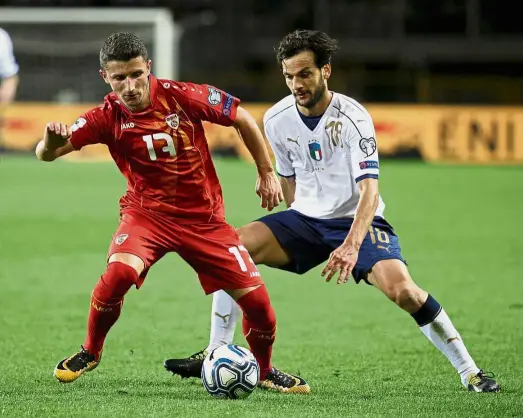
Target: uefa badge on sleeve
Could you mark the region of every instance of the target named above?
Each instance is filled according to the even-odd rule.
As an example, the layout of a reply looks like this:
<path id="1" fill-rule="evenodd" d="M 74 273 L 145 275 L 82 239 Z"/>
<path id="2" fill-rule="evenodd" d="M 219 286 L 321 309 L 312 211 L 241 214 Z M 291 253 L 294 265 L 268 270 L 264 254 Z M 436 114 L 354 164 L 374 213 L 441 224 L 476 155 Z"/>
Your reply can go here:
<path id="1" fill-rule="evenodd" d="M 86 118 L 81 117 L 77 119 L 73 125 L 71 125 L 71 132 L 74 132 L 83 127 L 87 124 Z"/>
<path id="2" fill-rule="evenodd" d="M 375 138 L 371 137 L 369 138 L 362 138 L 359 142 L 359 144 L 361 151 L 366 155 L 364 156 L 368 157 L 374 154 L 377 148 L 376 142 Z"/>
<path id="3" fill-rule="evenodd" d="M 219 105 L 222 101 L 222 95 L 220 91 L 215 88 L 211 87 L 208 87 L 208 96 L 207 100 L 210 105 L 215 106 Z"/>

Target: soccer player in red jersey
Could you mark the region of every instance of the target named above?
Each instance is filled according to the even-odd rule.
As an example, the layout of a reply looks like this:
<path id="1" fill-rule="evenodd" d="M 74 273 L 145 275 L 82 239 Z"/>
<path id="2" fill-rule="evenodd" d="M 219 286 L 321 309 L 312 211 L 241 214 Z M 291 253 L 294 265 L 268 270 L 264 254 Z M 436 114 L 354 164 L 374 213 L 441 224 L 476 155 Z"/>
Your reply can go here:
<path id="1" fill-rule="evenodd" d="M 243 310 L 243 331 L 251 350 L 259 363 L 261 386 L 287 393 L 307 393 L 311 390 L 303 379 L 275 369 L 271 364 L 271 355 L 276 329 L 276 320 L 266 288 L 255 265 L 242 245 L 234 228 L 225 222 L 222 192 L 210 154 L 202 122 L 206 121 L 236 128 L 254 158 L 258 169 L 257 190 L 263 207 L 271 210 L 284 199 L 262 135 L 252 116 L 240 106 L 238 99 L 212 86 L 158 79 L 151 74 L 151 62 L 143 42 L 133 33 L 115 33 L 105 41 L 100 52 L 100 74 L 113 91 L 105 97 L 103 105 L 89 110 L 71 126 L 58 122 L 49 122 L 35 152 L 41 161 L 50 161 L 91 144 L 104 143 L 128 184 L 126 193 L 120 200 L 120 223 L 109 248 L 107 268 L 92 291 L 86 338 L 80 350 L 58 363 L 53 374 L 60 382 L 71 382 L 99 365 L 106 336 L 120 315 L 125 294 L 133 285 L 140 288 L 150 267 L 168 252 L 177 252 L 198 274 L 201 285 L 207 295 L 223 288 Z"/>

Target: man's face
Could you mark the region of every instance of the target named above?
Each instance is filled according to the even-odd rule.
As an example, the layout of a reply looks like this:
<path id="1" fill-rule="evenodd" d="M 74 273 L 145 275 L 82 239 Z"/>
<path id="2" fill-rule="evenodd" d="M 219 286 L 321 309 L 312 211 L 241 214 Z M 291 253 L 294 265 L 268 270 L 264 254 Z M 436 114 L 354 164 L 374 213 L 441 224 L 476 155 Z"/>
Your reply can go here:
<path id="1" fill-rule="evenodd" d="M 307 108 L 311 108 L 320 101 L 327 88 L 326 81 L 330 75 L 330 64 L 327 64 L 320 69 L 315 65 L 314 54 L 312 51 L 302 51 L 296 55 L 282 61 L 282 68 L 286 83 L 295 98 L 298 105 Z"/>
<path id="2" fill-rule="evenodd" d="M 100 71 L 101 76 L 104 78 L 105 82 L 109 84 L 118 97 L 129 109 L 134 111 L 143 109 L 148 106 L 150 102 L 149 93 L 149 77 L 151 66 L 151 61 L 146 62 L 141 56 L 127 61 L 111 61 L 107 62 L 104 69 Z"/>

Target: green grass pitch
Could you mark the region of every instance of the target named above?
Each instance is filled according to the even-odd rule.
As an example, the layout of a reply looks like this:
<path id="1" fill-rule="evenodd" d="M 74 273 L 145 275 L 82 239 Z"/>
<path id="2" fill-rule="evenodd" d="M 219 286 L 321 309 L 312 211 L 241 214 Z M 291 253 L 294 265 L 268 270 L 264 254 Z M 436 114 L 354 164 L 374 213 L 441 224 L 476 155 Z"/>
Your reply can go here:
<path id="1" fill-rule="evenodd" d="M 423 336 L 412 319 L 370 286 L 349 283 L 342 286 L 322 281 L 319 268 L 301 276 L 261 267 L 279 321 L 273 361 L 277 367 L 300 374 L 310 382 L 313 393 L 309 396 L 282 395 L 258 390 L 244 402 L 211 399 L 198 380 L 181 380 L 165 372 L 161 363 L 168 357 L 186 355 L 207 346 L 211 297 L 205 297 L 192 270 L 173 253 L 153 267 L 142 289 L 128 294 L 121 318 L 108 337 L 100 368 L 69 385 L 59 384 L 51 375 L 58 360 L 78 349 L 84 338 L 90 293 L 104 268 L 106 250 L 118 221 L 118 200 L 126 185 L 112 163 L 75 164 L 67 162 L 41 163 L 31 158 L 0 157 L 0 415 L 36 417 L 226 417 L 320 417 L 410 416 L 429 417 L 523 417 L 523 169 L 519 167 L 461 167 L 382 162 L 380 189 L 387 205 L 386 216 L 396 229 L 413 277 L 445 307 L 479 366 L 496 373 L 503 390 L 498 394 L 473 394 L 465 391 L 451 365 Z M 229 222 L 238 226 L 264 214 L 254 193 L 254 168 L 239 161 L 218 160 L 217 167 L 223 185 Z M 246 345 L 239 328 L 236 334 L 237 344 Z"/>

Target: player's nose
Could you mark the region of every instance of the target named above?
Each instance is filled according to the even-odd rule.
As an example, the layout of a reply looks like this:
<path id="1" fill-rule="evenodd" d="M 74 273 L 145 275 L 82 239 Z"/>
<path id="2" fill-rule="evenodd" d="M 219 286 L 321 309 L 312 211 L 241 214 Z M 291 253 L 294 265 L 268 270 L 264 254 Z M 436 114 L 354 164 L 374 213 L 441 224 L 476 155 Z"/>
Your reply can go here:
<path id="1" fill-rule="evenodd" d="M 135 89 L 136 84 L 136 80 L 130 77 L 129 76 L 126 80 L 126 90 L 129 92 L 133 92 Z"/>
<path id="2" fill-rule="evenodd" d="M 302 89 L 303 86 L 301 82 L 295 78 L 294 78 L 292 82 L 292 88 L 295 93 L 299 93 Z"/>

